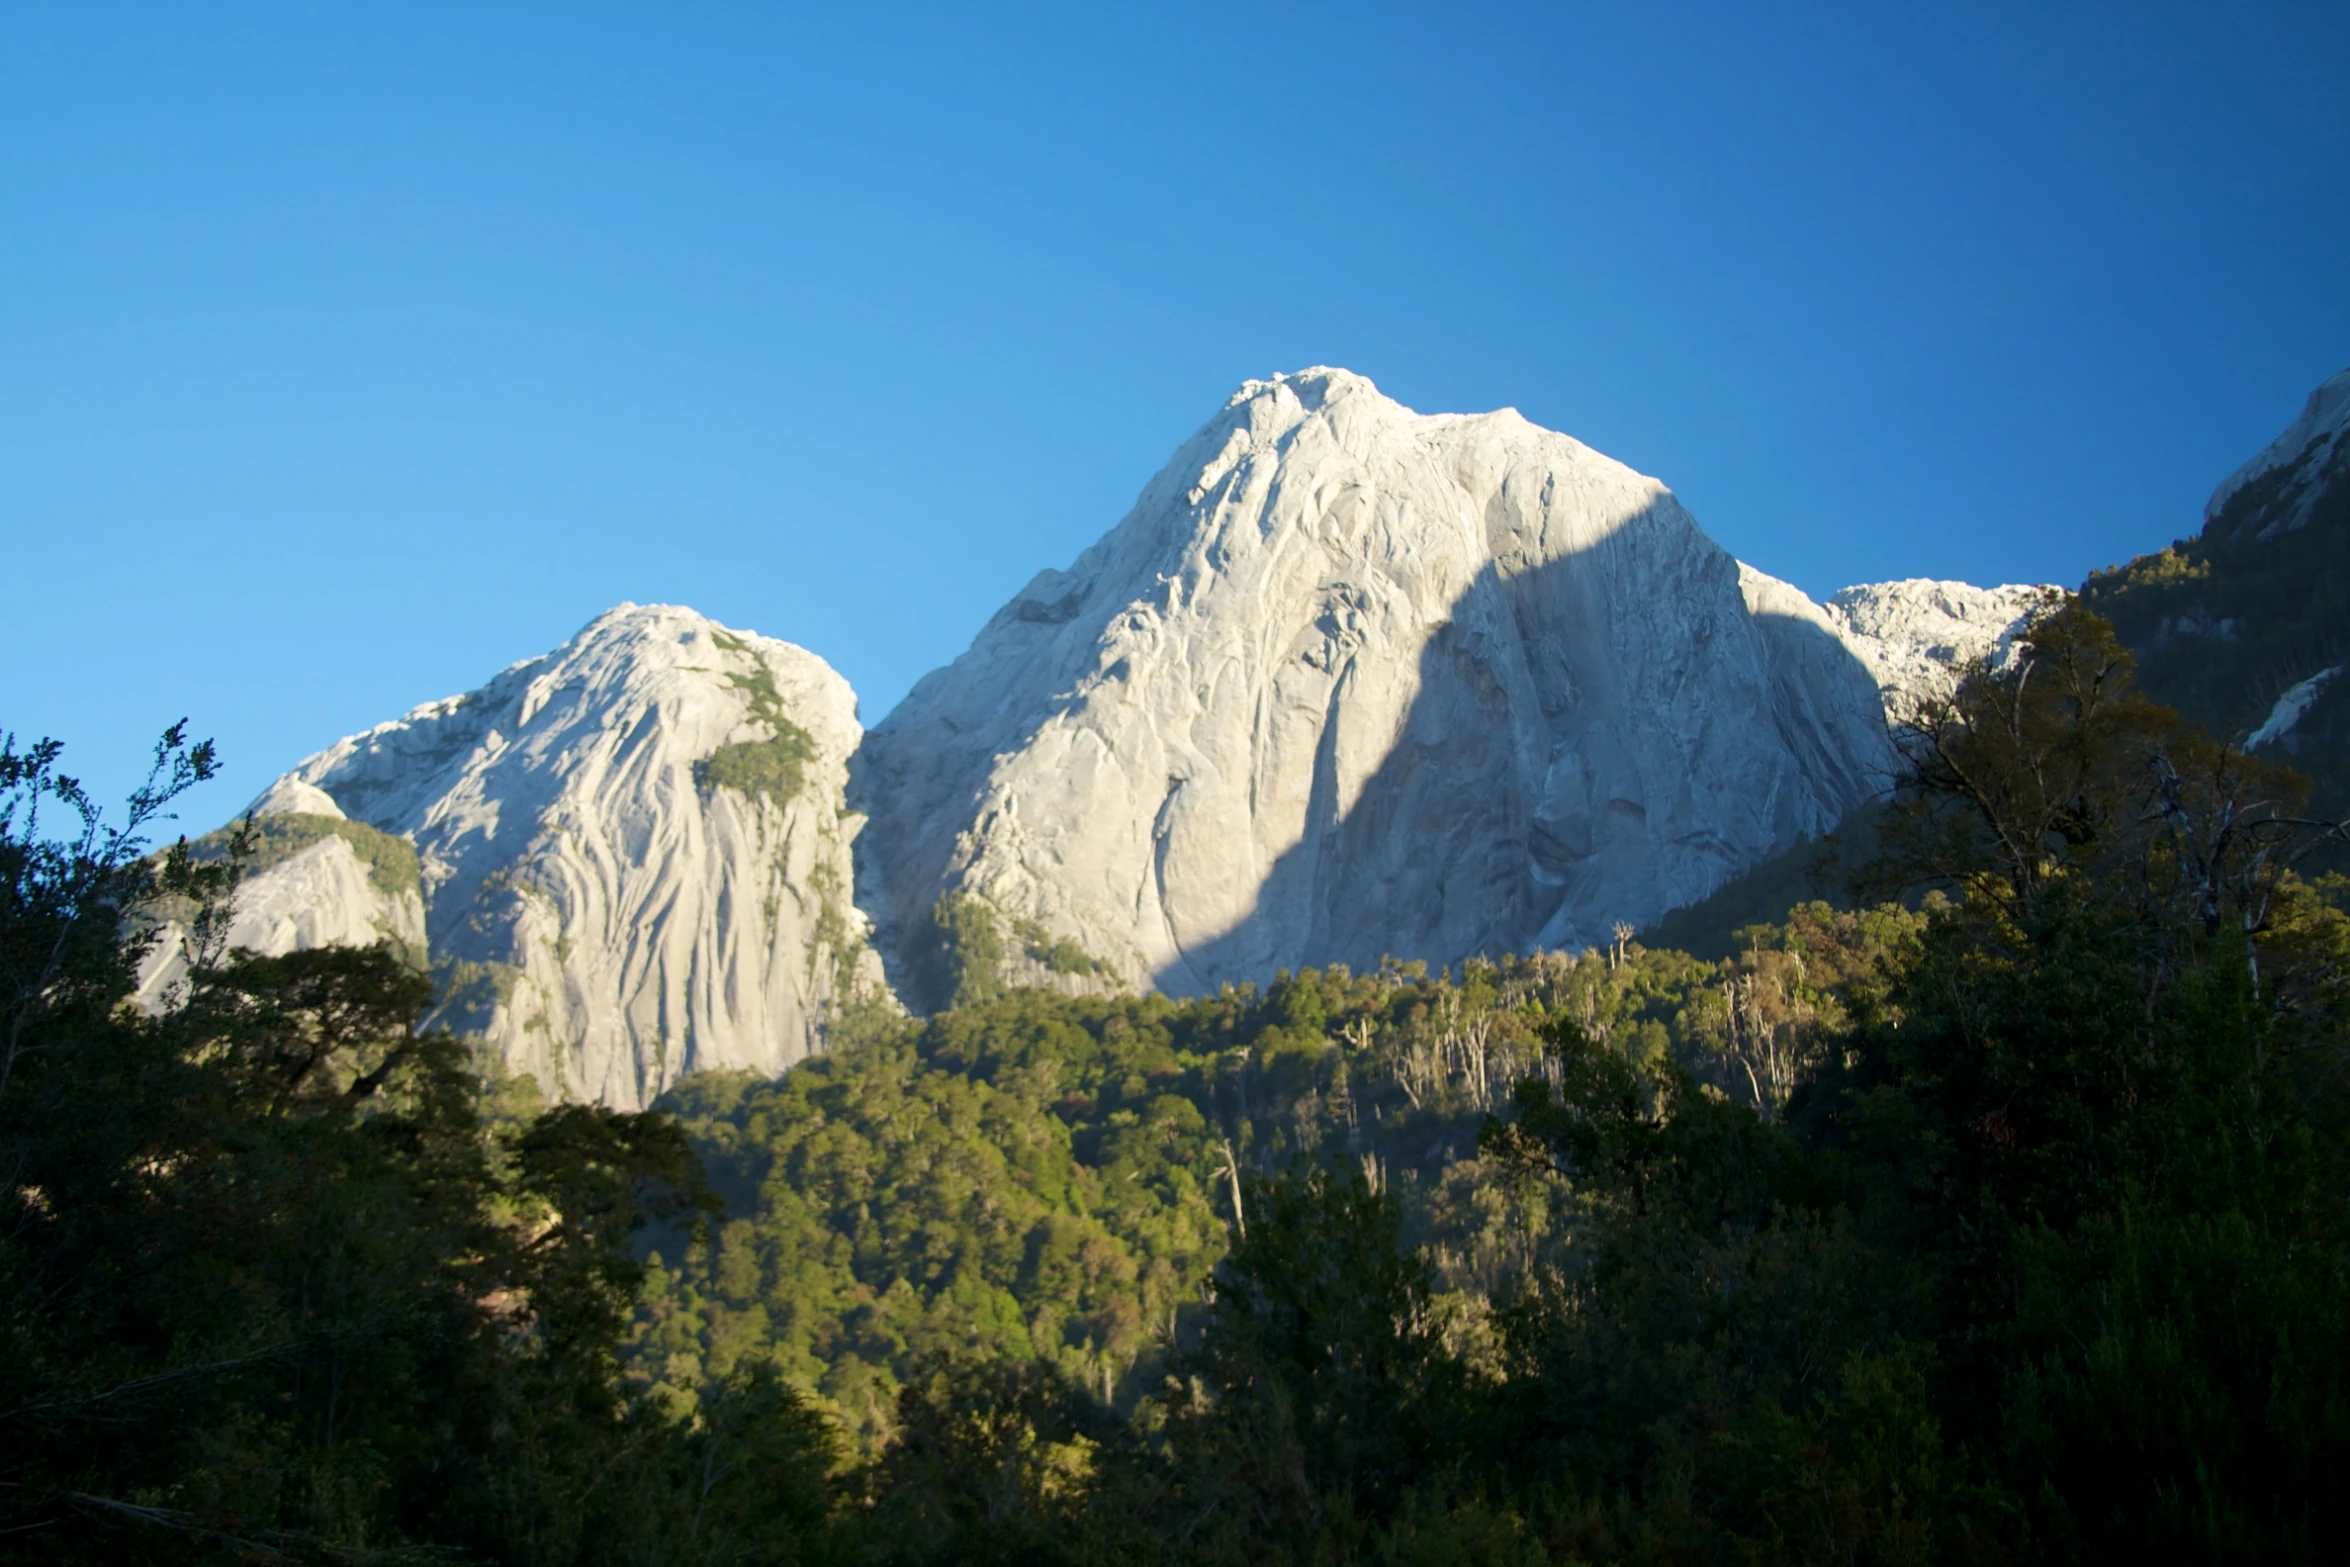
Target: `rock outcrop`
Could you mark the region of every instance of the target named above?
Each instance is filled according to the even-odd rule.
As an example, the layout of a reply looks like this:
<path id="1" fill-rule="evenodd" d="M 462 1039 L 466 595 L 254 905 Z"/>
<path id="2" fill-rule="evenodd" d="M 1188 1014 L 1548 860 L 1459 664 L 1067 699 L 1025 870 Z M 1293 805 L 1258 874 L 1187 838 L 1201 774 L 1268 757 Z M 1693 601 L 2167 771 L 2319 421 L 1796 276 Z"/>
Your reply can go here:
<path id="1" fill-rule="evenodd" d="M 866 738 L 851 795 L 874 824 L 860 844 L 859 893 L 914 1000 L 936 1002 L 934 908 L 949 894 L 974 900 L 1030 945 L 1076 943 L 1117 980 L 1192 993 L 1304 963 L 1458 956 L 1599 941 L 1616 921 L 1643 923 L 1836 819 L 1883 784 L 1891 761 L 1878 685 L 1819 608 L 1722 552 L 1661 484 L 1514 413 L 1419 416 L 1346 371 L 1319 369 L 1247 384 L 1147 487 L 1128 517 L 1065 571 L 1045 571 L 990 621 L 964 656 L 928 677 Z"/>
<path id="2" fill-rule="evenodd" d="M 286 787 L 283 779 L 250 808 L 254 819 L 251 853 L 222 939 L 228 946 L 268 956 L 327 945 L 366 946 L 389 940 L 419 966 L 426 961 L 425 916 L 416 854 L 408 842 L 347 819 L 330 798 L 315 789 Z M 173 987 L 186 978 L 189 932 L 178 919 L 165 919 L 142 964 L 136 1001 L 151 1012 L 172 1005 Z M 192 846 L 200 858 L 219 858 L 227 853 L 227 829 Z"/>
<path id="3" fill-rule="evenodd" d="M 2278 698 L 2265 720 L 2244 739 L 2242 749 L 2248 752 L 2266 746 L 2282 744 L 2291 752 L 2299 748 L 2293 744 L 2294 731 L 2342 671 L 2341 665 L 2327 667 L 2287 688 Z"/>
<path id="4" fill-rule="evenodd" d="M 735 1066 L 773 1074 L 820 1047 L 826 1009 L 850 990 L 879 987 L 880 973 L 852 899 L 850 843 L 860 823 L 842 804 L 848 758 L 862 739 L 849 686 L 818 657 L 787 643 L 729 630 L 683 608 L 620 606 L 552 653 L 513 666 L 478 691 L 424 706 L 310 757 L 269 789 L 256 808 L 320 817 L 331 810 L 415 846 L 422 939 L 444 990 L 439 1020 L 482 1035 L 513 1069 L 532 1073 L 549 1095 L 640 1107 L 686 1070 Z M 292 859 L 247 882 L 238 905 L 239 930 L 285 901 L 315 897 L 316 929 L 271 924 L 269 941 L 349 940 L 371 918 L 345 885 L 296 891 Z M 331 842 L 302 877 L 345 877 Z"/>
<path id="5" fill-rule="evenodd" d="M 2139 685 L 2147 694 L 2244 749 L 2268 749 L 2308 777 L 2313 788 L 2302 814 L 2322 820 L 2350 819 L 2350 683 L 2336 677 L 2344 665 L 2344 605 L 2350 602 L 2350 370 L 2342 370 L 2313 389 L 2295 419 L 2256 456 L 2219 484 L 2209 499 L 2201 532 L 2111 570 L 2094 573 L 2081 591 L 2084 602 L 2109 618 L 2136 658 Z M 2350 869 L 2350 852 L 2336 844 L 2301 862 L 2305 874 Z"/>
<path id="6" fill-rule="evenodd" d="M 1902 723 L 1918 699 L 1949 695 L 1961 673 L 1978 658 L 1999 662 L 2036 611 L 2062 600 L 2062 588 L 2013 584 L 1984 589 L 1956 582 L 1913 579 L 1845 588 L 1831 597 L 1821 611 L 1824 621 L 1867 668 L 1882 690 L 1888 724 Z"/>

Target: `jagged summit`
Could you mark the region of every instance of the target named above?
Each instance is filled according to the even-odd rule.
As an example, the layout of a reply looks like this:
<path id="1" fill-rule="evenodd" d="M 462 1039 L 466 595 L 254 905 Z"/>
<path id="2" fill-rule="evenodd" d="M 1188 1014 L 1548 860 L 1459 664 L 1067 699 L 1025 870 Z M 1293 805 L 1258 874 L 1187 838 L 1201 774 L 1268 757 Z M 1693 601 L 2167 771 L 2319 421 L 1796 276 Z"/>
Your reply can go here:
<path id="1" fill-rule="evenodd" d="M 1918 697 L 1948 694 L 1961 668 L 1977 658 L 2000 659 L 2035 611 L 2061 600 L 2063 589 L 2052 585 L 2010 584 L 1989 588 L 1927 578 L 1851 586 L 1831 596 L 1822 610 L 1840 638 L 1868 668 L 1883 692 L 1888 722 L 1900 723 Z"/>
<path id="2" fill-rule="evenodd" d="M 1599 940 L 1616 920 L 1645 921 L 1838 816 L 1881 784 L 1890 762 L 1876 684 L 1811 607 L 1795 615 L 1749 605 L 1737 563 L 1708 539 L 1661 483 L 1513 413 L 1418 415 L 1353 373 L 1325 367 L 1245 384 L 1150 482 L 1126 518 L 1064 570 L 1043 572 L 992 618 L 960 660 L 928 677 L 867 737 L 851 796 L 875 821 L 860 849 L 860 892 L 892 960 L 917 988 L 938 900 L 962 893 L 1039 940 L 1075 942 L 1118 980 L 1193 991 L 1307 962 L 1375 963 L 1383 953 L 1435 959 Z"/>
<path id="3" fill-rule="evenodd" d="M 1203 431 L 1224 423 L 1231 414 L 1268 395 L 1278 396 L 1284 391 L 1309 413 L 1340 399 L 1359 396 L 1370 398 L 1413 419 L 1432 425 L 1465 421 L 1492 420 L 1512 422 L 1533 428 L 1512 405 L 1482 412 L 1416 412 L 1380 391 L 1370 376 L 1339 366 L 1319 365 L 1243 381 Z"/>
<path id="4" fill-rule="evenodd" d="M 338 820 L 348 819 L 332 798 L 323 790 L 289 773 L 273 781 L 247 808 L 247 815 L 254 817 L 281 815 L 306 815 Z"/>
<path id="5" fill-rule="evenodd" d="M 2137 656 L 2139 684 L 2149 695 L 2245 748 L 2273 748 L 2312 781 L 2306 815 L 2324 820 L 2350 818 L 2350 685 L 2334 677 L 2345 664 L 2342 630 L 2350 588 L 2350 369 L 2316 387 L 2293 422 L 2215 490 L 2202 531 L 2117 569 L 2092 575 L 2083 599 L 2109 618 Z M 2323 849 L 2303 869 L 2350 869 L 2350 855 Z"/>

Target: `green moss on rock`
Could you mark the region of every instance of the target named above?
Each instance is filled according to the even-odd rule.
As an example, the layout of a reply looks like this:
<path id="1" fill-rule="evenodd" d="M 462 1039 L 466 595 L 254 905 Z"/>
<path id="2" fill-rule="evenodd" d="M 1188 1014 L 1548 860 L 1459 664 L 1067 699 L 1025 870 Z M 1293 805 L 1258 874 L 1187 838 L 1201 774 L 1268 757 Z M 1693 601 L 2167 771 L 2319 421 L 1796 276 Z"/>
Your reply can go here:
<path id="1" fill-rule="evenodd" d="M 525 974 L 521 966 L 505 962 L 443 957 L 432 965 L 438 995 L 439 1020 L 461 1034 L 487 1030 L 498 1007 L 510 1003 Z"/>

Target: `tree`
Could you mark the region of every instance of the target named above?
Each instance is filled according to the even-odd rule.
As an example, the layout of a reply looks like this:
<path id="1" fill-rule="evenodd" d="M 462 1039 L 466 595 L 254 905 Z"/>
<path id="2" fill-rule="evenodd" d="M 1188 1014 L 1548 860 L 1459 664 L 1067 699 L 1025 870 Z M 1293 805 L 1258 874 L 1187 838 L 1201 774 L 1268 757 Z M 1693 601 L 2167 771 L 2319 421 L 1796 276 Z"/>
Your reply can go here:
<path id="1" fill-rule="evenodd" d="M 386 946 L 259 957 L 218 951 L 237 866 L 200 867 L 184 847 L 150 858 L 141 835 L 213 768 L 212 751 L 173 728 L 118 828 L 56 766 L 60 747 L 0 745 L 0 946 L 7 1028 L 0 1061 L 0 1533 L 56 1561 L 351 1560 L 432 1550 L 512 1563 L 780 1559 L 823 1548 L 829 1437 L 794 1399 L 758 1384 L 713 1388 L 707 1410 L 680 1418 L 629 1390 L 617 1366 L 639 1277 L 628 1247 L 640 1223 L 705 1207 L 695 1157 L 671 1121 L 567 1105 L 516 1128 L 485 1124 L 467 1047 L 446 1033 L 418 1031 L 430 985 Z M 146 944 L 139 913 L 159 897 L 177 898 L 199 935 L 177 1008 L 150 1017 L 129 1004 Z M 44 836 L 61 805 L 68 833 Z"/>
<path id="2" fill-rule="evenodd" d="M 1393 1513 L 1413 1484 L 1437 1464 L 1457 1430 L 1469 1379 L 1445 1347 L 1449 1318 L 1427 1261 L 1402 1243 L 1400 1206 L 1358 1172 L 1299 1161 L 1281 1176 L 1249 1182 L 1250 1226 L 1217 1268 L 1214 1303 L 1199 1350 L 1183 1361 L 1167 1415 L 1178 1488 L 1167 1521 L 1218 1560 L 1276 1548 L 1297 1561 L 1358 1548 L 1365 1530 Z"/>

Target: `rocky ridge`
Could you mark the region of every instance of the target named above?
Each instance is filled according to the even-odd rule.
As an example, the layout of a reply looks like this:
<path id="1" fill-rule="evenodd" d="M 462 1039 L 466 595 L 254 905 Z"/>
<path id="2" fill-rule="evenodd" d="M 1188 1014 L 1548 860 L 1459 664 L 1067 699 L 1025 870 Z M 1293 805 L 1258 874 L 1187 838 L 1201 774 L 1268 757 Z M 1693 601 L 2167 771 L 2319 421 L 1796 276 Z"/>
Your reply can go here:
<path id="1" fill-rule="evenodd" d="M 2344 435 L 2350 432 L 2350 369 L 2342 370 L 2312 391 L 2299 418 L 2260 453 L 2223 481 L 2210 497 L 2205 512 L 2207 524 L 2219 520 L 2239 494 L 2265 478 L 2272 493 L 2260 498 L 2265 514 L 2258 536 L 2262 541 L 2305 526 L 2317 502 L 2346 455 Z"/>
<path id="2" fill-rule="evenodd" d="M 407 843 L 348 820 L 324 793 L 280 779 L 251 810 L 257 821 L 255 850 L 221 939 L 229 947 L 270 956 L 321 946 L 365 946 L 388 940 L 419 963 L 427 951 L 424 908 L 414 852 Z M 165 918 L 141 966 L 136 1002 L 151 1011 L 170 1005 L 173 988 L 187 976 L 189 932 L 181 920 Z M 208 859 L 226 854 L 227 831 L 199 840 L 195 852 Z"/>
<path id="3" fill-rule="evenodd" d="M 1913 579 L 1846 588 L 1830 597 L 1821 612 L 1838 637 L 1868 669 L 1883 694 L 1887 723 L 1900 724 L 1919 699 L 1949 695 L 1961 671 L 1978 659 L 2000 662 L 2036 610 L 2061 600 L 2063 589 L 2050 585 L 2006 585 L 1984 589 L 1958 582 Z"/>
<path id="4" fill-rule="evenodd" d="M 2084 602 L 2109 618 L 2138 659 L 2139 679 L 2149 694 L 2240 746 L 2272 748 L 2312 780 L 2309 813 L 2331 819 L 2350 815 L 2350 688 L 2333 677 L 2347 663 L 2342 628 L 2350 619 L 2350 370 L 2343 370 L 2313 389 L 2295 420 L 2258 455 L 2216 487 L 2199 533 L 2091 577 L 2081 590 Z M 2350 868 L 2350 855 L 2327 850 L 2316 861 L 2329 869 Z"/>

